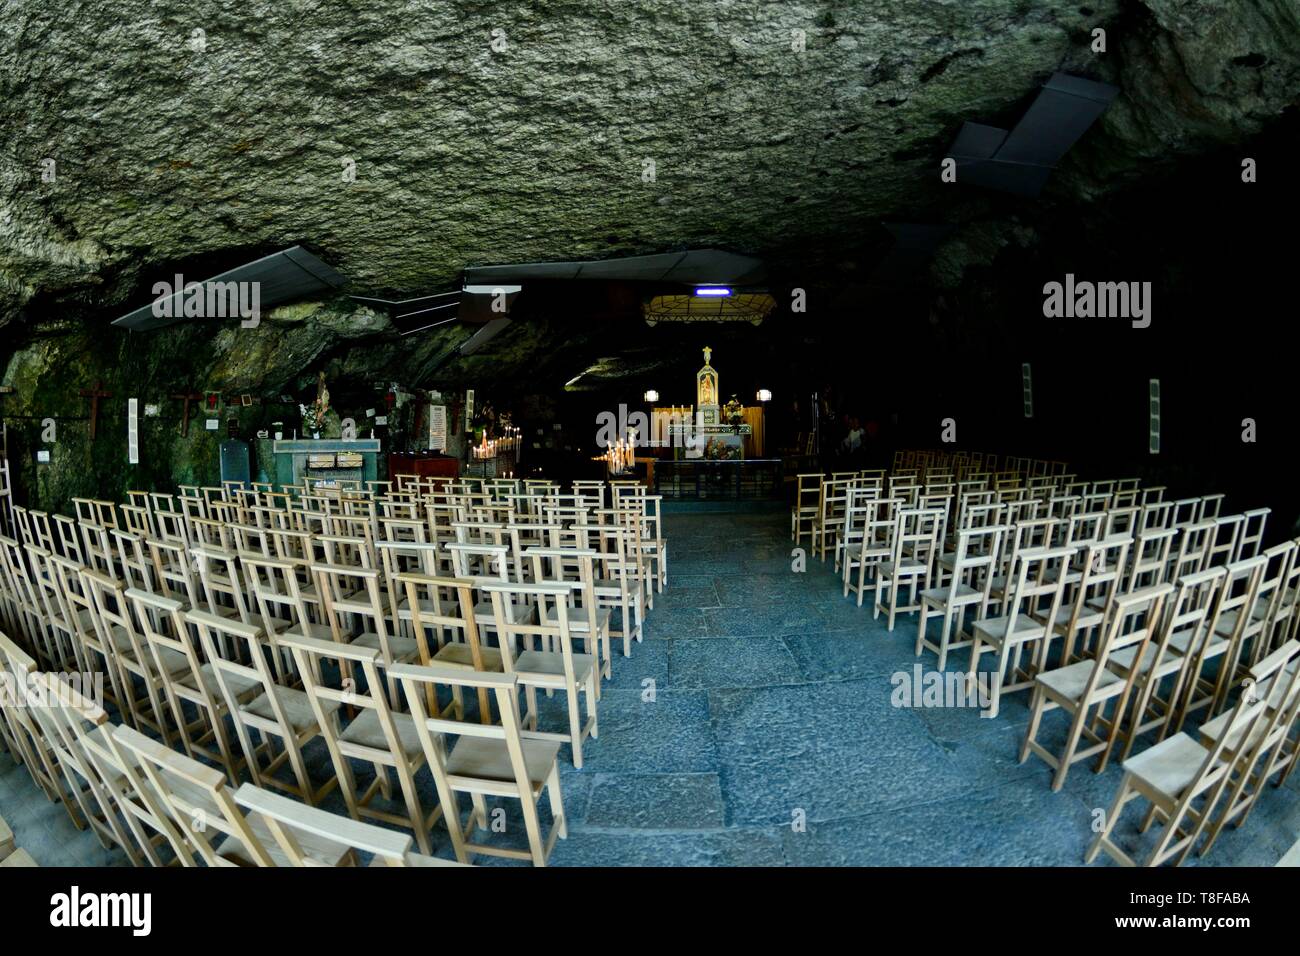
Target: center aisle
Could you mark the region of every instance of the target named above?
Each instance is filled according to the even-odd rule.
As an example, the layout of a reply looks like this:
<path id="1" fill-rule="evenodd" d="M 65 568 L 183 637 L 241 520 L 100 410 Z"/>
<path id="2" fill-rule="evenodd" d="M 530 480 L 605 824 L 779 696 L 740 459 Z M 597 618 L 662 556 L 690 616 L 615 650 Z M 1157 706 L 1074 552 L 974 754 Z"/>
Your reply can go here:
<path id="1" fill-rule="evenodd" d="M 582 772 L 560 761 L 571 836 L 556 847 L 551 865 L 1081 865 L 1095 809 L 1110 806 L 1122 772 L 1114 762 L 1100 778 L 1082 765 L 1059 794 L 1050 792 L 1050 773 L 1041 762 L 1015 762 L 1028 718 L 1027 693 L 1008 695 L 997 719 L 981 718 L 976 708 L 895 708 L 892 674 L 934 671 L 934 655 L 913 656 L 916 616 L 901 615 L 894 632 L 843 596 L 831 564 L 808 557 L 805 572 L 793 572 L 787 512 L 772 514 L 674 514 L 665 516 L 670 583 L 647 618 L 645 641 L 614 661 L 614 677 L 600 701 L 600 739 L 592 743 Z M 1212 858 L 1214 865 L 1275 865 L 1300 828 L 1300 777 L 1294 776 L 1274 799 L 1260 802 L 1245 831 L 1226 830 Z M 1048 717 L 1044 738 L 1063 739 L 1065 723 Z M 949 671 L 965 668 L 967 650 L 952 653 Z M 808 822 L 802 833 L 792 826 L 800 816 Z"/>

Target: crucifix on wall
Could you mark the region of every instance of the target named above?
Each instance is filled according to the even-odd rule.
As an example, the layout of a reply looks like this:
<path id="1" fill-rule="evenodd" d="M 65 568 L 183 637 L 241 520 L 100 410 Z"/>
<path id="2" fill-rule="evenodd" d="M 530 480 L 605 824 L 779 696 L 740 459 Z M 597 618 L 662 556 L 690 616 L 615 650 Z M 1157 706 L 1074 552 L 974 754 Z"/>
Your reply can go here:
<path id="1" fill-rule="evenodd" d="M 111 397 L 113 393 L 103 390 L 103 380 L 96 382 L 92 389 L 79 389 L 79 396 L 90 399 L 91 405 L 89 420 L 89 439 L 94 442 L 97 432 L 97 423 L 100 399 Z"/>
<path id="2" fill-rule="evenodd" d="M 182 437 L 188 437 L 188 428 L 190 417 L 190 406 L 192 402 L 198 402 L 202 401 L 204 397 L 201 393 L 193 392 L 182 394 L 174 394 L 170 396 L 173 400 L 179 400 L 183 402 L 183 418 L 180 431 Z"/>

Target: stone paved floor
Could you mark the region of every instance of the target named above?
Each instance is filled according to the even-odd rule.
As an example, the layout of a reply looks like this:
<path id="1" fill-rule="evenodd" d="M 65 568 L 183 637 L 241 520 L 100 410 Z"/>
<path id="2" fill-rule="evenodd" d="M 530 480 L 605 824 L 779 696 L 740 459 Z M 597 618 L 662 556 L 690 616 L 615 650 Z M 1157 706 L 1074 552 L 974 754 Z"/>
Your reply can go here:
<path id="1" fill-rule="evenodd" d="M 648 620 L 646 637 L 628 660 L 618 657 L 599 706 L 600 738 L 587 744 L 585 769 L 562 774 L 570 835 L 555 847 L 553 865 L 1080 865 L 1096 808 L 1108 808 L 1121 776 L 1114 764 L 1098 778 L 1087 763 L 1075 766 L 1060 793 L 1051 793 L 1047 766 L 1035 758 L 1020 766 L 1015 760 L 1028 716 L 1025 693 L 1010 696 L 997 719 L 982 719 L 976 709 L 895 708 L 891 674 L 912 671 L 916 620 L 903 616 L 893 633 L 844 597 L 829 566 L 810 559 L 805 573 L 793 573 L 787 516 L 780 514 L 672 514 L 665 520 L 670 546 L 670 583 Z M 124 857 L 72 828 L 62 809 L 43 800 L 21 770 L 0 756 L 0 808 L 22 844 L 44 865 L 124 863 Z M 1300 835 L 1300 774 L 1283 788 L 1266 791 L 1244 829 L 1227 831 L 1206 860 L 1213 865 L 1274 865 Z M 1151 845 L 1136 833 L 1137 804 L 1127 810 L 1117 837 L 1132 851 Z M 1044 738 L 1051 745 L 1064 735 L 1060 712 L 1046 718 Z M 521 834 L 517 815 L 508 812 L 506 840 Z M 328 757 L 320 745 L 309 756 L 327 774 Z M 949 661 L 949 670 L 962 669 L 968 657 L 960 650 Z M 439 855 L 450 855 L 444 828 L 438 825 Z M 558 695 L 545 709 L 553 720 L 562 705 Z M 919 659 L 928 672 L 936 663 L 929 653 Z"/>

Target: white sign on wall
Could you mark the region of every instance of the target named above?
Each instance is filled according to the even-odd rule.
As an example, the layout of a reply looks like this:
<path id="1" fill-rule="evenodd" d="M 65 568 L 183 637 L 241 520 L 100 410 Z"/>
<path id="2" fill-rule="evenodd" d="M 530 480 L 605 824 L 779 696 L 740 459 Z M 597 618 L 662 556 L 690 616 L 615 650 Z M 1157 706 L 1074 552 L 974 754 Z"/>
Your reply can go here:
<path id="1" fill-rule="evenodd" d="M 127 423 L 128 464 L 139 464 L 139 444 L 138 421 L 139 404 L 138 398 L 128 398 Z"/>
<path id="2" fill-rule="evenodd" d="M 473 418 L 474 408 L 475 392 L 472 388 L 466 391 L 465 418 L 465 425 L 464 429 L 466 432 L 470 431 Z"/>
<path id="3" fill-rule="evenodd" d="M 437 451 L 445 451 L 447 447 L 447 407 L 443 405 L 430 405 L 428 448 Z"/>

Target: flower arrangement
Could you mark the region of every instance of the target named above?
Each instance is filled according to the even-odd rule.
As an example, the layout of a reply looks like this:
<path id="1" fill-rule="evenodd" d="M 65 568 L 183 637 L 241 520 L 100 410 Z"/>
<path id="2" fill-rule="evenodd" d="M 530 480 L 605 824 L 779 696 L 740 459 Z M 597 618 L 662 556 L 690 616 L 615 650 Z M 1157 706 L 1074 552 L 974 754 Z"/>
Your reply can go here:
<path id="1" fill-rule="evenodd" d="M 734 394 L 723 408 L 723 416 L 725 421 L 733 425 L 740 425 L 743 421 L 743 407 Z"/>

